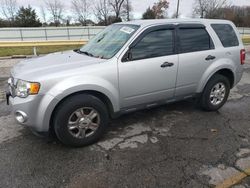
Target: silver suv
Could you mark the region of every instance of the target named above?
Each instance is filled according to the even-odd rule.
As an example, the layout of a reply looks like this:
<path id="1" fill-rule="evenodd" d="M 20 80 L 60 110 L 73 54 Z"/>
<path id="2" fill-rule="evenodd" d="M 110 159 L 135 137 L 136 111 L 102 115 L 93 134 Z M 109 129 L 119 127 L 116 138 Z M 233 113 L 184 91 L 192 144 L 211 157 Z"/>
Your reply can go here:
<path id="1" fill-rule="evenodd" d="M 204 110 L 211 111 L 217 110 L 223 106 L 227 100 L 230 90 L 241 80 L 245 58 L 245 51 L 240 37 L 235 26 L 232 22 L 223 20 L 205 20 L 201 19 L 175 20 L 167 20 L 142 20 L 115 24 L 108 27 L 90 40 L 88 44 L 77 50 L 50 54 L 46 56 L 24 61 L 15 66 L 11 72 L 11 77 L 8 82 L 7 102 L 12 105 L 15 118 L 20 123 L 39 133 L 54 133 L 63 144 L 74 146 L 83 146 L 96 142 L 103 134 L 110 118 L 114 118 L 122 114 L 190 98 L 196 97 Z"/>

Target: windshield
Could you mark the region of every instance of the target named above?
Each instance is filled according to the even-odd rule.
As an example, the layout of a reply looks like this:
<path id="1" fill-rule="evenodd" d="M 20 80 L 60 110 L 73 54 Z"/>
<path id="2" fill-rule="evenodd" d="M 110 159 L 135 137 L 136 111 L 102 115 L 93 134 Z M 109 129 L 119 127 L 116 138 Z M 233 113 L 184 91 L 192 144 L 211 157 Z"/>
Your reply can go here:
<path id="1" fill-rule="evenodd" d="M 87 55 L 100 58 L 109 59 L 113 57 L 123 46 L 130 38 L 136 31 L 139 27 L 138 25 L 120 24 L 117 24 L 109 26 L 102 31 L 89 41 L 89 43 L 84 46 L 79 51 Z"/>

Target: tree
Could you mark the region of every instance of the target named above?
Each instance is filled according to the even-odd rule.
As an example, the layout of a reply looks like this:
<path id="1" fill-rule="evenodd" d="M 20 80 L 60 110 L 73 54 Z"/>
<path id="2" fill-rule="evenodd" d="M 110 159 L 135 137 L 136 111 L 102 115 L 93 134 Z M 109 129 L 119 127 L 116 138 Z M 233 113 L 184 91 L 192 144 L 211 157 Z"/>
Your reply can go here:
<path id="1" fill-rule="evenodd" d="M 17 0 L 2 0 L 1 3 L 1 11 L 4 17 L 9 21 L 10 25 L 14 24 L 14 21 L 17 10 Z"/>
<path id="2" fill-rule="evenodd" d="M 166 0 L 159 0 L 156 4 L 155 2 L 152 8 L 149 7 L 143 15 L 143 19 L 159 19 L 166 18 L 167 16 L 167 10 L 169 7 L 169 2 Z"/>
<path id="3" fill-rule="evenodd" d="M 194 13 L 198 15 L 202 18 L 213 18 L 218 10 L 226 6 L 228 2 L 228 0 L 196 0 L 194 6 Z"/>
<path id="4" fill-rule="evenodd" d="M 0 18 L 0 27 L 8 27 L 9 25 L 9 23 L 7 21 Z"/>
<path id="5" fill-rule="evenodd" d="M 235 23 L 236 26 L 241 27 L 249 27 L 250 25 L 250 7 L 229 6 L 221 8 L 215 10 L 213 14 L 213 18 L 218 19 L 225 19 L 230 20 Z"/>
<path id="6" fill-rule="evenodd" d="M 59 26 L 61 21 L 63 17 L 62 13 L 63 13 L 64 6 L 61 0 L 45 0 L 46 8 L 47 6 L 47 11 L 51 14 L 53 22 L 52 24 L 51 22 L 51 25 L 55 25 L 56 27 Z"/>
<path id="7" fill-rule="evenodd" d="M 125 2 L 125 0 L 110 0 L 110 4 L 115 14 L 115 21 L 121 20 L 121 18 L 122 8 Z"/>
<path id="8" fill-rule="evenodd" d="M 124 20 L 129 21 L 131 20 L 132 14 L 131 16 L 132 8 L 131 1 L 129 0 L 125 0 L 124 4 L 123 4 L 121 12 L 122 12 L 121 15 L 121 17 L 125 18 L 124 19 Z"/>
<path id="9" fill-rule="evenodd" d="M 71 24 L 72 17 L 69 15 L 67 16 L 66 17 L 66 21 L 65 19 L 66 23 L 66 26 L 70 26 Z"/>
<path id="10" fill-rule="evenodd" d="M 169 7 L 169 2 L 166 0 L 160 0 L 156 3 L 154 3 L 154 6 L 152 8 L 153 12 L 154 12 L 156 19 L 160 19 L 168 17 L 167 16 L 167 10 Z"/>
<path id="11" fill-rule="evenodd" d="M 77 17 L 77 19 L 82 25 L 86 26 L 86 22 L 90 14 L 90 10 L 91 4 L 89 0 L 72 0 L 72 8 L 76 17 Z"/>
<path id="12" fill-rule="evenodd" d="M 109 0 L 98 0 L 98 2 L 96 2 L 95 10 L 95 14 L 98 20 L 100 26 L 101 25 L 105 25 L 105 26 L 109 24 L 108 21 L 109 23 L 109 18 L 111 11 L 111 7 L 108 1 Z"/>
<path id="13" fill-rule="evenodd" d="M 142 18 L 145 19 L 155 19 L 156 17 L 154 12 L 149 6 L 145 13 L 144 12 Z"/>
<path id="14" fill-rule="evenodd" d="M 22 6 L 23 7 L 20 7 L 17 13 L 17 16 L 15 18 L 15 25 L 19 27 L 40 27 L 42 25 L 34 9 L 33 9 L 29 6 L 26 8 Z"/>
<path id="15" fill-rule="evenodd" d="M 43 20 L 43 24 L 46 24 L 47 22 L 47 15 L 45 10 L 43 6 L 41 6 L 40 9 L 40 13 Z"/>
<path id="16" fill-rule="evenodd" d="M 250 27 L 250 6 L 246 6 L 248 7 L 245 7 L 244 13 L 245 11 L 244 22 L 244 26 L 247 27 L 245 26 Z"/>

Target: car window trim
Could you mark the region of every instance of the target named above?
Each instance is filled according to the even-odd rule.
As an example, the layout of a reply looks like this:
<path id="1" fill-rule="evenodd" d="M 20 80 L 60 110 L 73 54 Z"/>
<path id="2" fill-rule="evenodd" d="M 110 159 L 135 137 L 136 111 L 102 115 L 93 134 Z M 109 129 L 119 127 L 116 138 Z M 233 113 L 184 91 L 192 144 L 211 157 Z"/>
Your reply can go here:
<path id="1" fill-rule="evenodd" d="M 124 63 L 134 61 L 139 61 L 137 60 L 126 60 L 126 57 L 130 49 L 137 45 L 146 35 L 152 32 L 162 30 L 173 30 L 173 54 L 170 55 L 176 55 L 177 54 L 176 41 L 176 26 L 173 24 L 167 24 L 165 25 L 161 25 L 155 26 L 148 28 L 141 33 L 129 46 L 128 49 L 124 55 L 123 54 L 122 61 L 120 62 Z M 144 59 L 140 59 L 138 60 L 148 59 L 150 58 L 142 58 Z M 163 56 L 158 56 L 161 57 L 165 57 Z M 154 58 L 158 58 L 156 57 L 151 57 Z M 170 56 L 169 55 L 165 55 L 168 56 Z"/>
<path id="2" fill-rule="evenodd" d="M 207 30 L 205 25 L 201 24 L 179 24 L 178 26 L 177 24 L 176 31 L 176 46 L 177 54 L 184 54 L 189 53 L 202 52 L 206 51 L 215 50 L 215 44 L 211 36 Z M 212 44 L 210 44 L 210 49 L 206 50 L 195 51 L 189 52 L 181 52 L 180 49 L 180 36 L 179 32 L 180 30 L 184 30 L 185 29 L 204 29 L 210 38 L 210 42 L 212 42 Z"/>
<path id="3" fill-rule="evenodd" d="M 236 33 L 234 28 L 233 28 L 231 24 L 223 23 L 211 23 L 210 25 L 216 34 L 218 38 L 221 43 L 221 44 L 224 48 L 228 48 L 239 47 L 240 46 L 240 42 L 237 36 L 237 33 Z M 219 25 L 230 26 L 232 30 L 233 31 L 235 36 L 237 40 L 237 45 L 233 46 L 226 46 L 224 45 L 222 40 L 221 39 L 221 38 L 214 27 L 212 27 L 217 25 Z"/>
<path id="4" fill-rule="evenodd" d="M 178 24 L 177 28 L 180 29 L 206 29 L 206 26 L 202 24 L 191 24 L 185 23 L 187 24 Z"/>

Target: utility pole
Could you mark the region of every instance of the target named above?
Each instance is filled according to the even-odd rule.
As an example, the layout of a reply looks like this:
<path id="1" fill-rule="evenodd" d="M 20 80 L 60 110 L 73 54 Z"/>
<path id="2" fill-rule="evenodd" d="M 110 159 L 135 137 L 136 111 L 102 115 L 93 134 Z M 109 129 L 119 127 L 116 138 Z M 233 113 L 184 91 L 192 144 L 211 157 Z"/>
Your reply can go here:
<path id="1" fill-rule="evenodd" d="M 127 10 L 127 21 L 130 21 L 130 9 L 129 0 L 127 0 L 127 8 L 126 6 Z"/>
<path id="2" fill-rule="evenodd" d="M 177 5 L 176 18 L 178 18 L 179 14 L 179 10 L 180 0 L 178 0 Z"/>

